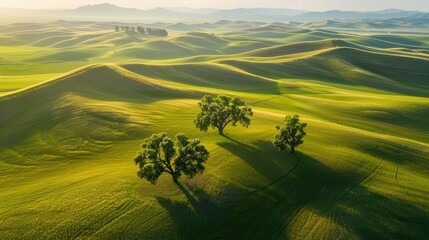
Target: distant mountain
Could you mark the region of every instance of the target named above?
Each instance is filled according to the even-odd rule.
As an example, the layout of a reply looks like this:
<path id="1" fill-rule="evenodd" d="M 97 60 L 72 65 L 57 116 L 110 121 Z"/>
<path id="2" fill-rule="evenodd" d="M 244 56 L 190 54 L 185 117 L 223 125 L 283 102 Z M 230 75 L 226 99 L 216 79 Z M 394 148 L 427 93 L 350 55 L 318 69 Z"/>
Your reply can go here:
<path id="1" fill-rule="evenodd" d="M 66 13 L 79 16 L 99 16 L 122 17 L 134 18 L 167 19 L 217 19 L 240 20 L 274 21 L 307 20 L 313 21 L 316 20 L 342 20 L 365 19 L 371 20 L 379 19 L 402 18 L 424 13 L 415 11 L 408 11 L 397 9 L 389 9 L 378 11 L 367 12 L 349 11 L 344 11 L 334 10 L 322 12 L 308 12 L 294 9 L 264 8 L 247 8 L 225 9 L 213 9 L 205 8 L 201 9 L 191 8 L 157 8 L 148 10 L 144 10 L 132 8 L 125 8 L 115 5 L 107 3 L 102 4 L 88 5 L 71 10 L 66 10 Z"/>
<path id="2" fill-rule="evenodd" d="M 251 20 L 255 19 L 262 20 L 267 20 L 284 19 L 288 17 L 295 16 L 305 13 L 305 11 L 292 9 L 259 8 L 242 8 L 221 10 L 215 9 L 204 9 L 182 8 L 158 8 L 147 10 L 143 10 L 132 8 L 125 8 L 115 5 L 107 3 L 102 4 L 88 5 L 66 11 L 68 14 L 90 16 L 109 16 L 116 17 L 120 16 L 133 17 L 141 17 L 163 19 L 182 18 L 199 18 L 203 17 L 209 19 L 218 19 Z"/>
<path id="3" fill-rule="evenodd" d="M 371 21 L 393 19 L 397 22 L 412 21 L 411 25 L 426 26 L 427 17 L 426 13 L 415 11 L 408 11 L 397 9 L 387 9 L 379 11 L 366 12 L 333 10 L 322 12 L 306 12 L 301 10 L 282 8 L 284 9 L 272 8 L 238 8 L 234 9 L 186 8 L 159 8 L 144 10 L 133 8 L 126 8 L 107 3 L 101 3 L 103 4 L 87 5 L 74 9 L 58 10 L 34 10 L 12 9 L 0 9 L 0 18 L 12 14 L 16 17 L 19 15 L 25 18 L 30 15 L 57 20 L 58 18 L 65 19 L 91 19 L 99 17 L 108 18 L 118 21 L 121 19 L 133 19 L 139 21 L 146 21 L 144 20 L 157 21 L 180 22 L 188 19 L 209 22 L 221 20 L 240 21 L 277 22 L 289 23 L 288 26 L 299 26 L 298 21 L 304 22 L 311 22 L 327 20 L 344 22 L 345 21 Z M 314 25 L 321 26 L 332 27 L 345 26 L 343 23 L 331 22 L 319 22 Z M 360 25 L 378 28 L 398 24 L 381 23 L 374 22 L 367 24 Z M 190 26 L 179 25 L 172 26 L 172 29 L 188 29 Z M 204 24 L 200 27 L 204 27 L 211 28 L 208 24 Z M 346 26 L 357 25 L 347 23 Z"/>
<path id="4" fill-rule="evenodd" d="M 176 12 L 189 13 L 201 15 L 206 14 L 211 14 L 215 13 L 219 11 L 218 9 L 204 8 L 193 8 L 181 7 L 178 7 L 174 8 L 167 8 L 168 10 Z"/>
<path id="5" fill-rule="evenodd" d="M 88 5 L 69 10 L 65 10 L 65 14 L 77 16 L 92 16 L 96 17 L 100 16 L 111 17 L 143 18 L 160 19 L 185 18 L 190 16 L 189 14 L 182 12 L 178 12 L 174 11 L 164 8 L 159 8 L 144 10 L 133 8 L 124 8 L 113 4 L 105 3 L 100 4 Z"/>
<path id="6" fill-rule="evenodd" d="M 376 13 L 385 14 L 404 14 L 402 13 L 407 12 L 411 14 L 417 14 L 421 12 L 415 11 L 407 11 L 399 9 L 383 9 L 385 10 L 375 11 Z"/>
<path id="7" fill-rule="evenodd" d="M 173 11 L 168 9 L 159 7 L 159 8 L 152 9 L 148 10 L 141 10 L 142 16 L 143 17 L 156 18 L 160 19 L 165 18 L 185 18 L 192 17 L 192 14 L 190 14 L 182 12 Z"/>
<path id="8" fill-rule="evenodd" d="M 122 15 L 131 16 L 141 16 L 142 12 L 143 11 L 138 9 L 132 8 L 127 8 L 119 7 L 119 6 L 107 3 L 101 3 L 103 4 L 88 5 L 76 8 L 77 9 L 67 10 L 68 13 L 76 15 L 103 16 L 124 16 Z"/>
<path id="9" fill-rule="evenodd" d="M 299 15 L 305 13 L 305 11 L 292 9 L 265 8 L 236 8 L 238 9 L 218 10 L 210 15 L 216 18 L 227 19 L 243 19 L 248 20 L 250 19 L 255 20 L 268 19 L 272 20 L 277 19 L 285 19 L 285 18 Z"/>
<path id="10" fill-rule="evenodd" d="M 172 11 L 169 14 L 185 16 L 192 18 L 201 18 L 201 17 L 213 19 L 219 19 L 242 20 L 268 20 L 285 19 L 288 17 L 296 16 L 305 13 L 305 11 L 293 9 L 264 8 L 247 8 L 225 9 L 214 9 L 204 8 L 200 9 L 190 8 L 167 8 L 166 10 Z"/>
<path id="11" fill-rule="evenodd" d="M 388 9 L 380 11 L 365 12 L 353 11 L 344 11 L 334 10 L 322 12 L 310 12 L 304 13 L 296 17 L 303 20 L 341 20 L 364 19 L 387 19 L 394 18 L 409 17 L 418 14 L 422 14 L 423 12 L 414 11 L 410 11 L 395 9 Z"/>

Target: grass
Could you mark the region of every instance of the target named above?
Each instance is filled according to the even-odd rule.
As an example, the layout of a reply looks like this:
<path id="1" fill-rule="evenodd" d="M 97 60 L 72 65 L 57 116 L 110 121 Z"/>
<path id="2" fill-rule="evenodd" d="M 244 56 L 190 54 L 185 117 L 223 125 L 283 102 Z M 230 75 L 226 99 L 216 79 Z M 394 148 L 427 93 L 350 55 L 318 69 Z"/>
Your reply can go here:
<path id="1" fill-rule="evenodd" d="M 101 26 L 96 23 L 63 22 L 53 24 L 6 26 L 0 31 L 1 66 L 0 89 L 0 236 L 4 239 L 44 239 L 49 238 L 72 239 L 136 238 L 155 239 L 308 239 L 424 239 L 428 237 L 429 217 L 428 165 L 429 135 L 427 124 L 429 106 L 426 69 L 429 65 L 429 56 L 423 51 L 417 56 L 390 46 L 371 45 L 365 40 L 377 39 L 412 50 L 427 49 L 419 43 L 425 38 L 365 36 L 315 30 L 290 29 L 279 26 L 251 29 L 236 29 L 236 33 L 218 33 L 214 36 L 201 33 L 174 34 L 170 37 L 159 39 L 95 30 Z M 152 133 L 166 131 L 171 135 L 181 132 L 201 139 L 211 153 L 205 172 L 192 179 L 181 178 L 178 186 L 165 174 L 155 187 L 137 178 L 133 160 L 142 140 Z M 253 105 L 254 115 L 249 129 L 226 127 L 226 136 L 219 136 L 214 129 L 202 134 L 191 124 L 197 112 L 197 100 L 208 93 L 239 96 Z M 271 143 L 275 131 L 274 126 L 282 122 L 284 115 L 298 113 L 308 125 L 305 141 L 295 155 L 277 150 Z M 171 46 L 186 50 L 171 53 Z M 66 35 L 60 30 L 66 27 L 72 30 Z M 82 56 L 68 53 L 84 53 L 85 61 Z"/>
<path id="2" fill-rule="evenodd" d="M 4 76 L 0 77 L 1 88 L 0 91 L 0 95 L 4 95 L 14 91 L 17 90 L 28 87 L 29 86 L 35 85 L 39 83 L 53 79 L 54 79 L 59 75 L 54 73 L 52 74 L 38 74 L 32 75 L 31 75 L 30 79 L 29 77 L 25 75 L 19 76 Z"/>

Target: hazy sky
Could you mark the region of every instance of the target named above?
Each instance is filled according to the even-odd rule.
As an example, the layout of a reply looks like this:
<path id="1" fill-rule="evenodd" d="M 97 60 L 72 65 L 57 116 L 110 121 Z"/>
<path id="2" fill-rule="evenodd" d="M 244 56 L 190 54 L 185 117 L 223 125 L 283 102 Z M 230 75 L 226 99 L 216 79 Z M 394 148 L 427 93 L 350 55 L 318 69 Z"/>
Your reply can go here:
<path id="1" fill-rule="evenodd" d="M 236 8 L 241 7 L 245 8 L 260 7 L 290 8 L 319 11 L 324 10 L 338 9 L 343 10 L 377 10 L 391 8 L 396 8 L 414 10 L 429 11 L 429 0 L 85 0 L 60 0 L 56 1 L 52 0 L 0 0 L 0 7 L 31 8 L 73 8 L 84 5 L 102 3 L 107 2 L 125 7 L 131 7 L 145 9 L 159 7 L 181 7 L 204 8 Z"/>

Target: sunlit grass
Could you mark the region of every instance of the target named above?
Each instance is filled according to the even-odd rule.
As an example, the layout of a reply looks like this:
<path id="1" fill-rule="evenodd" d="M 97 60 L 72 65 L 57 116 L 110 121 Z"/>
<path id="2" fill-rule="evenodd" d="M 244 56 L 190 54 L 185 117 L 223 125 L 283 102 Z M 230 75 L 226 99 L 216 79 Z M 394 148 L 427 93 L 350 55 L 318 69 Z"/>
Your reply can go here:
<path id="1" fill-rule="evenodd" d="M 242 30 L 227 34 L 176 33 L 165 39 L 149 38 L 105 31 L 95 31 L 92 24 L 75 24 L 69 34 L 52 30 L 55 26 L 35 30 L 26 38 L 21 37 L 30 29 L 13 30 L 6 28 L 0 31 L 0 62 L 0 141 L 0 236 L 5 239 L 90 238 L 201 239 L 205 238 L 264 239 L 305 239 L 314 236 L 324 239 L 376 239 L 381 237 L 401 239 L 422 239 L 426 236 L 429 210 L 428 173 L 429 134 L 426 121 L 429 115 L 428 88 L 423 84 L 424 72 L 429 66 L 427 53 L 407 54 L 395 48 L 403 38 L 376 41 L 376 45 L 366 44 L 370 37 L 313 30 L 283 30 L 264 28 L 258 31 Z M 175 185 L 169 176 L 162 176 L 155 187 L 137 177 L 133 157 L 138 152 L 142 140 L 152 133 L 166 131 L 171 135 L 182 131 L 192 138 L 200 138 L 211 154 L 204 173 L 192 179 L 180 178 L 182 187 Z M 238 96 L 253 106 L 254 116 L 248 129 L 229 126 L 225 129 L 226 137 L 217 135 L 217 131 L 199 132 L 192 123 L 198 109 L 197 102 L 205 94 L 224 94 Z M 271 143 L 276 125 L 282 122 L 285 115 L 298 113 L 308 126 L 304 143 L 295 155 L 279 151 Z M 334 47 L 338 37 L 364 47 Z M 370 71 L 372 64 L 401 72 Z M 357 61 L 352 54 L 366 58 L 367 64 Z M 19 40 L 19 44 L 7 46 L 10 40 Z M 44 31 L 48 32 L 40 40 L 37 34 Z"/>

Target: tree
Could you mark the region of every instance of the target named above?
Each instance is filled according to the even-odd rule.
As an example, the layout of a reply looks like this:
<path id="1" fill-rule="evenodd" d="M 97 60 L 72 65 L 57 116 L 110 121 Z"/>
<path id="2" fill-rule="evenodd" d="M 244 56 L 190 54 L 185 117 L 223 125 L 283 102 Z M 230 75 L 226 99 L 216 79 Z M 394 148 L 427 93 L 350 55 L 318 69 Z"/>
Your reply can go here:
<path id="1" fill-rule="evenodd" d="M 220 135 L 223 135 L 223 131 L 227 125 L 231 123 L 235 127 L 239 122 L 243 127 L 248 127 L 251 121 L 249 117 L 254 115 L 253 114 L 251 107 L 247 106 L 241 99 L 237 98 L 233 98 L 226 96 L 219 96 L 215 97 L 210 95 L 205 95 L 198 104 L 200 111 L 194 121 L 195 126 L 202 131 L 206 132 L 210 126 L 218 129 Z"/>
<path id="2" fill-rule="evenodd" d="M 141 27 L 140 29 L 140 33 L 145 34 L 145 30 L 144 27 Z"/>
<path id="3" fill-rule="evenodd" d="M 144 31 L 144 29 L 143 28 L 143 33 L 145 32 L 149 35 L 154 36 L 168 36 L 168 32 L 164 29 L 154 28 L 146 28 L 146 31 Z"/>
<path id="4" fill-rule="evenodd" d="M 291 150 L 291 153 L 294 153 L 296 147 L 303 143 L 303 139 L 306 134 L 304 130 L 308 123 L 301 123 L 299 117 L 300 116 L 296 114 L 292 116 L 286 116 L 284 122 L 284 126 L 280 127 L 281 126 L 276 126 L 277 131 L 278 131 L 273 142 L 273 144 L 281 150 L 285 150 L 289 146 Z"/>
<path id="5" fill-rule="evenodd" d="M 143 34 L 145 33 L 145 31 L 143 27 L 139 26 L 137 28 L 137 32 Z"/>
<path id="6" fill-rule="evenodd" d="M 115 27 L 115 31 L 118 32 L 119 32 L 119 28 L 120 30 L 119 26 L 116 25 Z"/>
<path id="7" fill-rule="evenodd" d="M 168 137 L 166 133 L 157 133 L 159 134 L 154 134 L 150 137 L 145 139 L 142 145 L 143 151 L 139 152 L 134 161 L 139 168 L 137 174 L 140 178 L 145 179 L 155 185 L 160 175 L 165 172 L 170 174 L 172 177 L 175 183 L 182 174 L 192 178 L 198 173 L 202 173 L 205 169 L 204 164 L 209 157 L 209 153 L 205 147 L 198 139 L 189 139 L 185 134 L 181 133 L 177 134 L 175 142 Z"/>
<path id="8" fill-rule="evenodd" d="M 160 36 L 168 36 L 168 32 L 164 29 L 160 29 Z"/>

